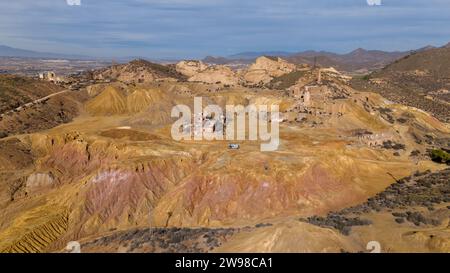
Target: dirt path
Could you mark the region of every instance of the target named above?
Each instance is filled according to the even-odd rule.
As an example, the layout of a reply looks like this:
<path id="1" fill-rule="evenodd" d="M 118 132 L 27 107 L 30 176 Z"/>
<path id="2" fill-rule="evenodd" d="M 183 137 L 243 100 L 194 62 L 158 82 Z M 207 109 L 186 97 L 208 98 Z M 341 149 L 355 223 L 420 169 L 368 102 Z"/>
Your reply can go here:
<path id="1" fill-rule="evenodd" d="M 35 104 L 40 103 L 52 97 L 65 93 L 69 92 L 71 90 L 66 89 L 49 95 L 35 100 L 31 102 L 24 104 L 12 110 L 10 110 L 0 115 L 2 117 L 10 113 L 20 111 L 24 109 L 32 106 Z"/>

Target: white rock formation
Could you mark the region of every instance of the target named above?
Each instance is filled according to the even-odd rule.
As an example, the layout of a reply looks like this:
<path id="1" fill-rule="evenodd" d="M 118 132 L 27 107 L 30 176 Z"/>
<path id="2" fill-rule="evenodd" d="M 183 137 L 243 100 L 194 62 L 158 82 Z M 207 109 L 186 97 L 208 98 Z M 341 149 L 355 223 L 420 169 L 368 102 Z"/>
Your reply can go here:
<path id="1" fill-rule="evenodd" d="M 289 63 L 281 58 L 275 57 L 267 57 L 263 56 L 256 59 L 255 63 L 250 66 L 246 73 L 244 73 L 243 77 L 247 82 L 252 84 L 267 83 L 271 81 L 274 77 L 278 77 L 292 72 L 296 70 L 296 65 Z"/>
<path id="2" fill-rule="evenodd" d="M 209 67 L 201 61 L 182 61 L 176 64 L 176 71 L 188 77 L 191 77 L 207 69 Z"/>
<path id="3" fill-rule="evenodd" d="M 234 71 L 230 68 L 226 66 L 220 65 L 212 66 L 201 72 L 196 74 L 188 79 L 188 81 L 195 82 L 202 82 L 212 84 L 219 83 L 229 85 L 237 85 L 239 81 L 238 77 Z"/>

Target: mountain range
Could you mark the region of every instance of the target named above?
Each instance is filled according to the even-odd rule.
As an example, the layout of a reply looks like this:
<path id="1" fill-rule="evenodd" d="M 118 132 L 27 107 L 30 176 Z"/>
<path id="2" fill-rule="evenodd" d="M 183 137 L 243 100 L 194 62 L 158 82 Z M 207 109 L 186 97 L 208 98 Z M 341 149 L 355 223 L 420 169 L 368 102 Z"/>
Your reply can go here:
<path id="1" fill-rule="evenodd" d="M 387 65 L 412 53 L 437 48 L 433 46 L 427 46 L 416 50 L 402 51 L 394 51 L 368 50 L 359 48 L 348 53 L 342 54 L 325 51 L 317 51 L 311 50 L 299 52 L 274 51 L 248 52 L 244 52 L 231 55 L 225 57 L 219 56 L 206 56 L 203 61 L 210 64 L 231 65 L 247 65 L 255 61 L 255 59 L 261 56 L 275 56 L 283 58 L 292 63 L 297 64 L 303 64 L 316 65 L 326 67 L 334 67 L 339 70 L 354 73 L 364 74 L 373 71 L 381 69 Z M 69 59 L 76 59 L 80 60 L 89 59 L 103 59 L 101 58 L 91 57 L 83 55 L 50 53 L 27 50 L 0 45 L 0 57 L 42 58 Z M 134 59 L 151 59 L 140 57 L 123 57 L 114 59 L 119 62 L 128 62 Z M 167 63 L 167 60 L 156 60 L 152 59 L 152 61 L 160 63 Z M 448 48 L 450 43 L 444 46 Z M 176 60 L 170 61 L 175 62 Z"/>
<path id="2" fill-rule="evenodd" d="M 2 45 L 0 45 L 0 57 L 11 57 L 34 58 L 44 58 L 67 59 L 93 59 L 90 57 L 81 55 L 69 54 L 62 54 L 54 53 L 42 52 L 20 49 Z"/>
<path id="3" fill-rule="evenodd" d="M 380 69 L 393 62 L 414 52 L 419 52 L 435 48 L 434 46 L 427 46 L 416 50 L 402 51 L 394 51 L 368 50 L 361 48 L 359 48 L 348 53 L 342 54 L 325 51 L 317 51 L 311 50 L 294 53 L 279 51 L 255 52 L 245 52 L 232 55 L 225 57 L 215 57 L 209 56 L 203 59 L 204 62 L 212 64 L 238 64 L 236 63 L 247 64 L 252 63 L 258 56 L 275 56 L 283 58 L 292 63 L 297 64 L 302 64 L 317 65 L 327 67 L 332 66 L 339 70 L 343 71 L 363 74 L 372 71 Z"/>

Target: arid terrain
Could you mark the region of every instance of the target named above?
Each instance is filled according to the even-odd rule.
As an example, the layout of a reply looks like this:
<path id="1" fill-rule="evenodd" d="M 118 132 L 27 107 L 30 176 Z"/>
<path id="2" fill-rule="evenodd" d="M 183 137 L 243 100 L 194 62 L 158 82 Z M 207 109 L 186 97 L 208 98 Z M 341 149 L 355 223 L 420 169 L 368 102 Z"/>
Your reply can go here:
<path id="1" fill-rule="evenodd" d="M 449 155 L 450 135 L 448 104 L 438 112 L 396 99 L 393 94 L 373 88 L 368 78 L 355 79 L 331 67 L 292 63 L 279 57 L 262 56 L 246 67 L 231 68 L 225 64 L 212 65 L 193 60 L 166 65 L 137 60 L 100 69 L 76 76 L 89 84 L 75 90 L 44 81 L 18 76 L 0 76 L 0 147 L 0 252 L 65 252 L 68 242 L 80 241 L 82 252 L 368 252 L 367 244 L 372 241 L 379 242 L 382 252 L 450 252 L 450 171 L 448 161 L 432 158 L 432 150 Z M 261 152 L 260 141 L 199 141 L 191 140 L 175 141 L 171 136 L 171 127 L 176 119 L 171 117 L 171 109 L 180 103 L 192 107 L 195 97 L 203 97 L 203 104 L 280 105 L 280 144 L 277 151 Z M 447 70 L 435 70 L 412 63 L 408 70 L 415 69 L 431 82 L 439 81 L 435 88 L 427 89 L 426 94 L 447 88 L 448 60 L 441 57 L 433 63 L 445 62 Z M 409 73 L 397 74 L 404 59 L 400 60 L 371 75 L 369 79 L 382 78 L 390 84 L 388 90 L 406 90 L 395 81 Z M 406 61 L 434 51 L 411 54 Z M 240 144 L 239 149 L 229 149 L 231 143 Z M 38 99 L 63 91 L 43 101 Z M 415 86 L 426 83 L 419 79 Z"/>

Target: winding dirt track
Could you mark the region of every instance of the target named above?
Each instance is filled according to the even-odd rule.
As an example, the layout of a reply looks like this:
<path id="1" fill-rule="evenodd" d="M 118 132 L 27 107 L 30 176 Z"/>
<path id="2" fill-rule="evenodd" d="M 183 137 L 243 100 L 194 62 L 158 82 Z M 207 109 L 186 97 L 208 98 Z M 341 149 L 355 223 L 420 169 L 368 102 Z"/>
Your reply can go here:
<path id="1" fill-rule="evenodd" d="M 66 89 L 49 95 L 35 100 L 22 105 L 14 109 L 8 111 L 0 115 L 1 116 L 3 116 L 12 112 L 21 111 L 22 109 L 30 107 L 34 105 L 35 104 L 40 103 L 52 97 L 65 93 L 69 92 L 71 90 Z"/>

